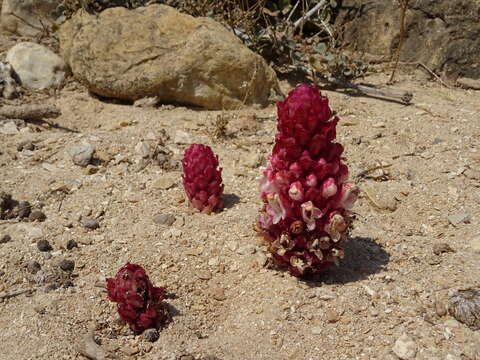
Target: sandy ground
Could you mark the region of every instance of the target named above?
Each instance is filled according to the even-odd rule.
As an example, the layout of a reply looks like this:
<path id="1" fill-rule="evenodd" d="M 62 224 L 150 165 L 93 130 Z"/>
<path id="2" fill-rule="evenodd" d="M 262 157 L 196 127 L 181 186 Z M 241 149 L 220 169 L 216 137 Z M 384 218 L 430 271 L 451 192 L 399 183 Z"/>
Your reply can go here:
<path id="1" fill-rule="evenodd" d="M 276 107 L 218 112 L 170 106 L 141 108 L 99 100 L 72 83 L 56 94 L 31 94 L 12 103 L 55 103 L 63 113 L 54 121 L 59 127 L 28 123 L 17 135 L 0 135 L 0 190 L 11 194 L 18 201 L 28 201 L 48 217 L 42 222 L 0 220 L 0 236 L 10 234 L 11 241 L 0 244 L 0 293 L 32 287 L 32 291 L 0 301 L 0 359 L 83 359 L 78 350 L 90 328 L 108 356 L 120 359 L 225 359 L 397 359 L 391 350 L 401 334 L 407 334 L 415 343 L 416 359 L 478 359 L 480 355 L 480 335 L 444 313 L 449 291 L 468 286 L 479 286 L 480 253 L 480 150 L 479 92 L 444 88 L 415 72 L 402 71 L 395 86 L 415 92 L 412 105 L 324 90 L 340 117 L 337 140 L 345 145 L 350 174 L 364 190 L 356 206 L 355 226 L 346 247 L 346 260 L 316 279 L 300 280 L 269 266 L 264 246 L 252 228 L 261 205 L 257 191 L 258 177 L 273 144 L 276 122 Z M 166 287 L 170 295 L 167 301 L 174 318 L 153 344 L 133 334 L 118 320 L 115 305 L 107 300 L 104 284 L 127 261 L 143 265 L 156 285 Z M 225 210 L 210 216 L 190 212 L 184 200 L 179 168 L 175 169 L 187 145 L 193 143 L 209 144 L 219 156 L 225 185 Z M 73 164 L 68 149 L 85 141 L 96 147 L 94 165 L 84 168 Z M 167 167 L 142 158 L 141 141 L 153 148 L 163 141 L 173 156 Z M 226 138 L 216 139 L 212 136 L 218 115 L 228 120 Z M 65 259 L 75 261 L 73 273 L 55 273 L 55 266 Z M 384 85 L 389 76 L 375 73 L 364 81 Z M 98 219 L 99 229 L 89 230 L 81 224 L 88 218 Z M 158 224 L 158 214 L 173 214 L 173 224 Z M 40 253 L 37 240 L 47 239 L 53 250 Z M 16 150 L 21 142 L 33 142 L 34 150 Z M 31 263 L 37 261 L 42 271 L 33 276 Z M 67 250 L 67 241 L 74 240 L 79 246 Z M 286 91 L 294 84 L 283 82 Z"/>

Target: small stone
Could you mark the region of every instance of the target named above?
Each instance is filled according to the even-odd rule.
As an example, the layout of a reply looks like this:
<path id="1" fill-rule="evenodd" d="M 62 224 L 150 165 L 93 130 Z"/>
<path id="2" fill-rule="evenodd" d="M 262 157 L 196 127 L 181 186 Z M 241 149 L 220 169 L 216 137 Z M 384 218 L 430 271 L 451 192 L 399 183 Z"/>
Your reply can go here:
<path id="1" fill-rule="evenodd" d="M 16 124 L 12 121 L 9 121 L 0 126 L 0 134 L 9 135 L 15 135 L 19 133 L 19 131 Z"/>
<path id="2" fill-rule="evenodd" d="M 139 353 L 139 351 L 138 347 L 131 346 L 127 346 L 123 348 L 122 347 L 122 352 L 124 353 L 128 356 L 133 356 Z"/>
<path id="3" fill-rule="evenodd" d="M 470 248 L 476 253 L 480 253 L 480 236 L 477 236 L 471 240 L 470 241 Z"/>
<path id="4" fill-rule="evenodd" d="M 192 138 L 190 134 L 185 132 L 181 130 L 178 130 L 175 134 L 173 139 L 174 143 L 179 144 L 191 144 L 192 142 Z"/>
<path id="5" fill-rule="evenodd" d="M 336 311 L 331 309 L 327 309 L 325 315 L 326 313 L 326 318 L 329 323 L 335 323 L 340 320 L 340 316 Z"/>
<path id="6" fill-rule="evenodd" d="M 7 234 L 6 234 L 0 237 L 0 244 L 6 243 L 12 240 L 11 236 Z"/>
<path id="7" fill-rule="evenodd" d="M 72 239 L 71 239 L 67 242 L 66 247 L 68 250 L 72 250 L 74 248 L 78 247 L 78 245 L 76 241 Z"/>
<path id="8" fill-rule="evenodd" d="M 59 265 L 62 270 L 67 271 L 73 271 L 75 267 L 75 262 L 71 260 L 70 260 L 65 259 L 61 261 Z"/>
<path id="9" fill-rule="evenodd" d="M 171 226 L 175 221 L 176 220 L 174 215 L 166 213 L 162 213 L 154 216 L 153 221 L 158 225 L 160 225 Z"/>
<path id="10" fill-rule="evenodd" d="M 313 327 L 311 331 L 313 335 L 321 335 L 322 333 L 322 328 L 320 327 Z"/>
<path id="11" fill-rule="evenodd" d="M 441 138 L 437 137 L 435 137 L 432 142 L 433 145 L 435 145 L 445 142 L 445 140 Z"/>
<path id="12" fill-rule="evenodd" d="M 158 340 L 159 338 L 159 334 L 157 330 L 152 328 L 153 329 L 148 329 L 144 331 L 143 336 L 146 341 L 150 342 L 154 342 Z"/>
<path id="13" fill-rule="evenodd" d="M 226 247 L 233 252 L 235 252 L 236 251 L 238 247 L 238 243 L 235 241 L 227 241 L 226 243 Z"/>
<path id="14" fill-rule="evenodd" d="M 178 177 L 171 174 L 166 174 L 161 176 L 155 181 L 154 185 L 155 189 L 166 190 L 176 185 L 176 181 L 178 180 Z"/>
<path id="15" fill-rule="evenodd" d="M 256 168 L 260 166 L 261 165 L 263 160 L 263 156 L 261 154 L 255 153 L 249 153 L 245 158 L 243 161 L 243 164 L 248 167 L 252 168 Z"/>
<path id="16" fill-rule="evenodd" d="M 38 262 L 34 261 L 35 262 L 28 263 L 27 266 L 27 271 L 32 274 L 36 274 L 40 269 L 41 271 L 41 266 Z"/>
<path id="17" fill-rule="evenodd" d="M 454 251 L 450 246 L 449 244 L 445 243 L 435 243 L 433 246 L 433 253 L 436 255 L 440 255 L 443 253 L 454 252 Z"/>
<path id="18" fill-rule="evenodd" d="M 206 280 L 210 280 L 212 277 L 211 272 L 207 270 L 198 270 L 197 272 L 197 276 L 199 279 Z"/>
<path id="19" fill-rule="evenodd" d="M 32 151 L 35 149 L 35 145 L 30 141 L 21 141 L 17 146 L 17 151 L 21 152 L 21 151 L 25 150 Z"/>
<path id="20" fill-rule="evenodd" d="M 457 212 L 448 216 L 448 219 L 451 224 L 455 226 L 460 224 L 463 223 L 468 223 L 470 220 L 470 214 L 462 211 L 463 212 Z"/>
<path id="21" fill-rule="evenodd" d="M 85 173 L 87 175 L 92 175 L 98 172 L 99 168 L 93 165 L 90 164 L 86 166 Z"/>
<path id="22" fill-rule="evenodd" d="M 99 224 L 98 220 L 91 218 L 87 218 L 82 220 L 82 226 L 90 230 L 93 230 L 99 228 Z"/>
<path id="23" fill-rule="evenodd" d="M 18 217 L 20 218 L 24 218 L 29 217 L 29 216 L 31 212 L 31 204 L 27 201 L 20 201 L 18 205 Z"/>
<path id="24" fill-rule="evenodd" d="M 224 289 L 222 288 L 216 287 L 212 289 L 211 292 L 213 298 L 218 301 L 222 301 L 226 300 L 226 295 L 225 297 Z"/>
<path id="25" fill-rule="evenodd" d="M 45 239 L 41 239 L 37 241 L 37 247 L 40 251 L 45 252 L 52 250 L 52 248 L 49 242 Z"/>
<path id="26" fill-rule="evenodd" d="M 35 210 L 30 213 L 29 218 L 30 221 L 37 221 L 41 222 L 45 221 L 46 217 L 46 216 L 42 211 L 38 210 Z"/>
<path id="27" fill-rule="evenodd" d="M 69 152 L 72 159 L 73 163 L 79 166 L 86 167 L 90 162 L 94 153 L 95 149 L 91 144 L 87 143 L 81 143 L 83 144 L 76 145 L 71 148 L 70 148 Z"/>
<path id="28" fill-rule="evenodd" d="M 237 251 L 237 253 L 241 255 L 247 255 L 254 254 L 256 251 L 255 247 L 252 245 L 246 245 L 242 247 L 240 247 Z"/>
<path id="29" fill-rule="evenodd" d="M 396 341 L 392 349 L 392 350 L 399 358 L 403 360 L 414 359 L 416 355 L 417 351 L 417 346 L 413 339 L 406 334 L 402 334 Z"/>
<path id="30" fill-rule="evenodd" d="M 447 312 L 446 303 L 438 299 L 436 299 L 434 303 L 436 314 L 440 317 L 442 317 L 446 315 Z"/>

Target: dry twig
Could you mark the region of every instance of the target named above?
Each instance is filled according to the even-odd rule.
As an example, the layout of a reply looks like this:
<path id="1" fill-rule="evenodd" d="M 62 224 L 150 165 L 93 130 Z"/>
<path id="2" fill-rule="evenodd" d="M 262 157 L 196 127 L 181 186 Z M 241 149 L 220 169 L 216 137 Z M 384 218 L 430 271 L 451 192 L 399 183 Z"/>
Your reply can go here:
<path id="1" fill-rule="evenodd" d="M 61 115 L 60 111 L 56 106 L 47 104 L 45 105 L 41 104 L 39 105 L 31 104 L 26 105 L 14 106 L 4 106 L 0 108 L 0 119 L 21 119 L 27 121 L 40 121 L 45 118 L 56 118 Z"/>
<path id="2" fill-rule="evenodd" d="M 9 292 L 7 292 L 0 294 L 0 299 L 6 299 L 10 298 L 26 293 L 32 292 L 35 289 L 31 288 L 27 288 L 25 289 L 21 289 Z"/>
<path id="3" fill-rule="evenodd" d="M 399 61 L 402 46 L 403 46 L 405 35 L 405 16 L 406 10 L 408 6 L 409 0 L 401 0 L 402 2 L 400 6 L 401 8 L 400 29 L 400 35 L 399 44 L 397 50 L 396 58 L 394 68 L 392 72 L 391 76 L 388 82 L 386 83 L 391 84 L 392 84 L 397 66 Z"/>

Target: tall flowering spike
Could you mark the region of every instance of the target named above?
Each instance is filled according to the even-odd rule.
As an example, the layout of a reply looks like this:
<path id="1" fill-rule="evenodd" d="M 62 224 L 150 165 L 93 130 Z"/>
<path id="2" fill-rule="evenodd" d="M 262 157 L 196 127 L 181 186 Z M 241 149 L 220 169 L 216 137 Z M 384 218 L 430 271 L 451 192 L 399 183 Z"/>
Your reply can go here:
<path id="1" fill-rule="evenodd" d="M 118 312 L 122 320 L 129 324 L 130 328 L 136 333 L 140 333 L 149 328 L 159 328 L 169 321 L 170 317 L 163 302 L 165 291 L 163 288 L 154 287 L 150 281 L 144 269 L 140 266 L 135 264 L 128 263 L 119 270 L 114 278 L 110 278 L 106 279 L 107 285 L 108 298 L 112 301 L 117 303 Z"/>
<path id="2" fill-rule="evenodd" d="M 221 169 L 219 166 L 218 157 L 213 153 L 212 149 L 208 146 L 200 144 L 193 144 L 186 150 L 182 161 L 183 167 L 183 183 L 190 205 L 195 208 L 204 213 L 209 214 L 213 211 L 221 209 L 223 205 L 221 198 L 224 187 L 222 183 Z"/>
<path id="3" fill-rule="evenodd" d="M 314 86 L 301 85 L 292 90 L 284 101 L 277 104 L 278 122 L 275 144 L 266 169 L 260 183 L 260 194 L 264 204 L 258 219 L 258 227 L 262 232 L 274 257 L 280 265 L 287 267 L 293 274 L 299 276 L 323 271 L 333 263 L 337 264 L 344 254 L 341 244 L 346 237 L 351 221 L 350 212 L 359 194 L 359 188 L 354 184 L 348 181 L 348 168 L 342 161 L 343 146 L 335 142 L 338 118 L 332 115 L 327 98 L 322 96 L 318 88 Z"/>

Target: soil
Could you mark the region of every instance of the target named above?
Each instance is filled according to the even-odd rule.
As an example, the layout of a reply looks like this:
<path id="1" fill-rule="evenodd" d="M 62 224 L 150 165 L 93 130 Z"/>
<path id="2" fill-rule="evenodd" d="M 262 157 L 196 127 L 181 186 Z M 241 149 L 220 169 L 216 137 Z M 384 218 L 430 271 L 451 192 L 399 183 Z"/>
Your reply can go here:
<path id="1" fill-rule="evenodd" d="M 263 243 L 252 228 L 261 205 L 257 191 L 258 177 L 273 144 L 276 122 L 276 107 L 218 112 L 169 105 L 149 109 L 97 99 L 73 81 L 57 92 L 28 93 L 9 104 L 41 103 L 58 105 L 63 114 L 53 121 L 59 126 L 27 123 L 16 135 L 0 135 L 0 189 L 46 214 L 45 221 L 0 220 L 0 238 L 9 235 L 0 245 L 0 294 L 29 288 L 25 293 L 0 300 L 1 359 L 83 359 L 78 350 L 99 348 L 93 344 L 85 345 L 85 335 L 93 330 L 94 338 L 110 359 L 271 359 L 396 359 L 402 344 L 394 342 L 410 338 L 416 359 L 478 359 L 480 355 L 480 335 L 444 312 L 450 291 L 469 286 L 480 286 L 478 271 L 480 267 L 480 150 L 479 93 L 455 88 L 449 89 L 408 67 L 397 73 L 395 87 L 414 91 L 413 104 L 406 106 L 397 102 L 338 91 L 322 90 L 340 117 L 337 140 L 344 145 L 351 176 L 364 190 L 355 208 L 355 224 L 346 247 L 346 259 L 317 278 L 302 281 L 270 265 Z M 141 263 L 155 285 L 165 287 L 170 295 L 166 301 L 174 320 L 160 332 L 158 341 L 151 343 L 142 336 L 135 336 L 118 318 L 115 305 L 106 298 L 105 278 L 112 277 L 125 262 Z M 208 143 L 220 157 L 225 187 L 225 210 L 209 216 L 190 211 L 184 199 L 178 162 L 189 143 Z M 91 166 L 85 168 L 74 164 L 68 149 L 85 141 L 97 149 Z M 142 153 L 141 141 L 160 146 L 164 140 L 170 162 L 148 160 L 154 155 Z M 369 75 L 362 81 L 380 85 L 388 82 L 389 70 Z M 53 250 L 42 253 L 36 245 L 38 240 L 47 239 Z M 284 81 L 281 88 L 287 92 L 296 83 Z M 13 39 L 2 39 L 2 50 L 13 44 Z M 226 129 L 214 128 L 226 120 Z M 32 142 L 34 146 L 19 146 L 23 142 Z"/>

